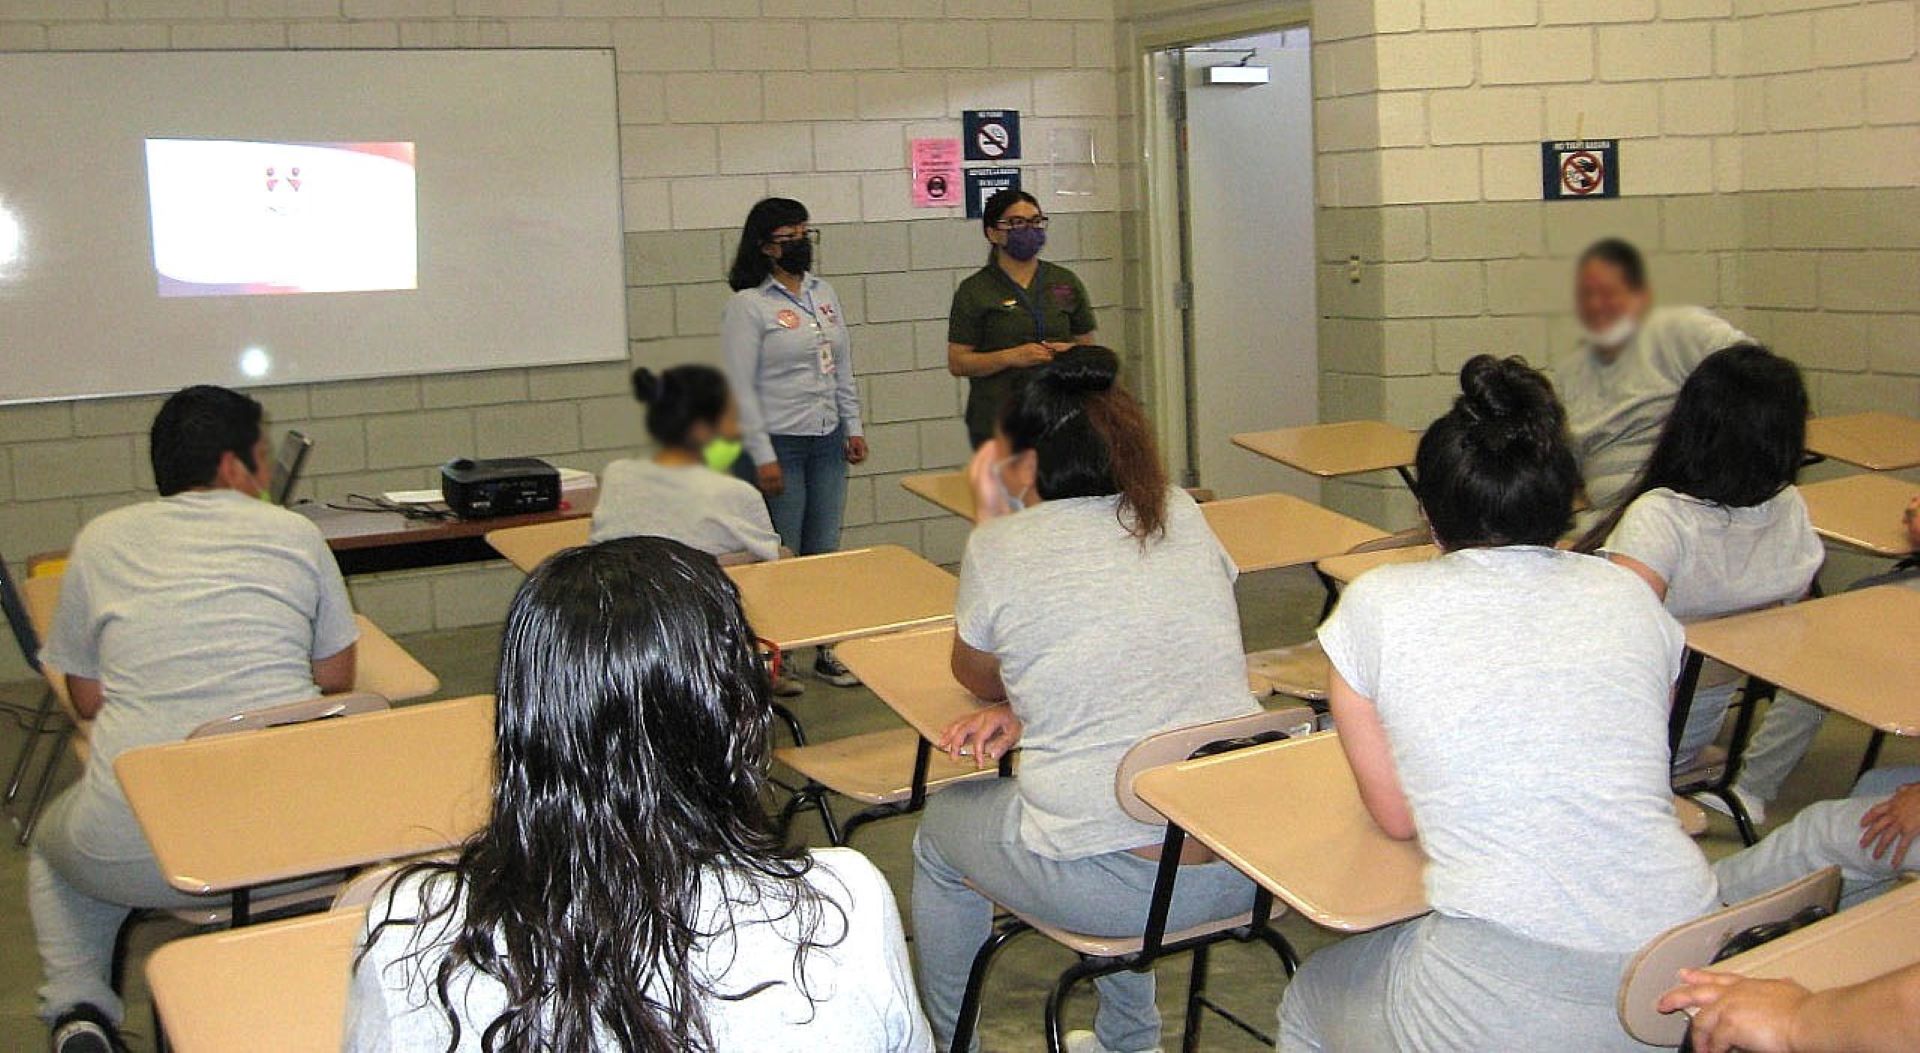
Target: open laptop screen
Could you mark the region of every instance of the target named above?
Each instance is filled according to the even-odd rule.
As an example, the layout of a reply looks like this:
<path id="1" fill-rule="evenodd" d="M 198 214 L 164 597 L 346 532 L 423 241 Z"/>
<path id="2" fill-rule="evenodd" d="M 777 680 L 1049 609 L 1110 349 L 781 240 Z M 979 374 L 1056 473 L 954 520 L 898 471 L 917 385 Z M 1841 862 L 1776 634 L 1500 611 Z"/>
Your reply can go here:
<path id="1" fill-rule="evenodd" d="M 300 431 L 290 430 L 283 438 L 275 455 L 270 483 L 269 496 L 274 504 L 284 506 L 289 504 L 303 468 L 313 445 L 313 441 Z"/>

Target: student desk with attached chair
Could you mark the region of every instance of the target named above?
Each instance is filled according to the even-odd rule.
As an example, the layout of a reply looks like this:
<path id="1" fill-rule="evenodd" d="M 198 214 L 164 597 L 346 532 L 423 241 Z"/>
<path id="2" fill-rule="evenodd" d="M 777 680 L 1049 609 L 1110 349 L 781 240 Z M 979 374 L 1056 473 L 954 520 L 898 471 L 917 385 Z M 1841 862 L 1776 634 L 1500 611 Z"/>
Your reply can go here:
<path id="1" fill-rule="evenodd" d="M 1259 455 L 1320 478 L 1332 478 L 1392 469 L 1411 487 L 1413 482 L 1409 469 L 1414 462 L 1420 434 L 1376 420 L 1360 420 L 1285 428 L 1233 435 L 1232 443 Z"/>
<path id="2" fill-rule="evenodd" d="M 1815 531 L 1828 540 L 1879 556 L 1898 559 L 1913 555 L 1913 549 L 1902 518 L 1910 501 L 1920 494 L 1920 486 L 1890 475 L 1863 473 L 1803 485 L 1799 488 Z"/>
<path id="3" fill-rule="evenodd" d="M 367 910 L 363 906 L 171 941 L 154 952 L 146 967 L 150 989 L 172 1048 L 181 1053 L 224 1053 L 270 1047 L 283 1053 L 336 1053 L 342 1046 L 352 962 Z"/>
<path id="4" fill-rule="evenodd" d="M 1806 448 L 1817 455 L 1877 471 L 1897 470 L 1920 467 L 1920 420 L 1891 413 L 1876 411 L 1849 415 L 1814 418 L 1807 423 Z"/>
<path id="5" fill-rule="evenodd" d="M 1815 991 L 1861 983 L 1920 962 L 1920 881 L 1909 881 L 1894 890 L 1730 958 L 1708 968 L 1758 978 L 1792 980 Z"/>

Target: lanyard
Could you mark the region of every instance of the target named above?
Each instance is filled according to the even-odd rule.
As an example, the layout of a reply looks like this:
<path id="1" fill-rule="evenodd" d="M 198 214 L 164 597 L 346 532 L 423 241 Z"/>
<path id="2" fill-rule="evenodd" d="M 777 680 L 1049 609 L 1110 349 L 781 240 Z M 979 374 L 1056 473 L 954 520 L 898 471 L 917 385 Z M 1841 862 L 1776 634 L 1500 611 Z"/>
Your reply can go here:
<path id="1" fill-rule="evenodd" d="M 821 328 L 819 323 L 812 291 L 810 286 L 806 288 L 807 300 L 804 304 L 781 284 L 776 281 L 772 285 L 779 293 L 797 308 L 805 313 L 813 323 L 815 329 L 818 333 Z"/>
<path id="2" fill-rule="evenodd" d="M 997 263 L 992 264 L 992 269 L 1007 287 L 1013 291 L 1017 300 L 1026 308 L 1034 323 L 1034 342 L 1045 343 L 1044 313 L 1040 305 L 1029 296 L 1026 290 L 1022 289 Z M 1036 286 L 1040 279 L 1040 271 L 1036 269 L 1034 279 Z"/>

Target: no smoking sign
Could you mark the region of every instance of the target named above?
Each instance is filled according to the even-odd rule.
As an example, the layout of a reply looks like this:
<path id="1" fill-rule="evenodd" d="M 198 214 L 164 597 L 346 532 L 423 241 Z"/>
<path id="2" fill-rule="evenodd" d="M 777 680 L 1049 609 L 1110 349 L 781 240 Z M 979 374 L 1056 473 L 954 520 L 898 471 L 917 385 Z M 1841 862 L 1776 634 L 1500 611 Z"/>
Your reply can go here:
<path id="1" fill-rule="evenodd" d="M 1620 181 L 1618 142 L 1612 138 L 1545 142 L 1541 143 L 1543 197 L 1548 200 L 1610 198 L 1618 197 Z"/>
<path id="2" fill-rule="evenodd" d="M 1012 110 L 970 110 L 963 113 L 965 160 L 1001 162 L 1019 159 L 1021 155 L 1019 113 Z"/>

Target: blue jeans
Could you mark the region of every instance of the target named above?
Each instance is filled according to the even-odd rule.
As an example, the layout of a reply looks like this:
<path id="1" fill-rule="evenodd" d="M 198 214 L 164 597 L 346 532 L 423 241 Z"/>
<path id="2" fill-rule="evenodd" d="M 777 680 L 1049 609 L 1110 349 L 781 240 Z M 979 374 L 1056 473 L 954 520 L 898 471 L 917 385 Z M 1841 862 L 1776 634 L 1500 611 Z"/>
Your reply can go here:
<path id="1" fill-rule="evenodd" d="M 950 1045 L 974 956 L 992 931 L 994 903 L 1070 930 L 1096 936 L 1139 936 L 1143 931 L 1159 864 L 1124 851 L 1070 860 L 1055 860 L 1029 851 L 1021 841 L 1017 781 L 1005 778 L 952 785 L 929 800 L 913 843 L 915 862 L 912 911 L 923 1003 L 941 1050 Z M 1160 1032 L 1153 973 L 1116 972 L 1093 982 L 1099 998 L 1094 1032 L 1108 1050 L 1131 1051 L 1158 1048 Z M 1166 928 L 1175 931 L 1250 910 L 1256 892 L 1251 882 L 1222 861 L 1181 867 Z"/>
<path id="2" fill-rule="evenodd" d="M 843 425 L 825 436 L 769 435 L 784 478 L 784 492 L 766 499 L 770 517 L 783 545 L 798 555 L 813 555 L 838 550 L 845 508 L 848 468 L 845 454 L 846 434 Z"/>

